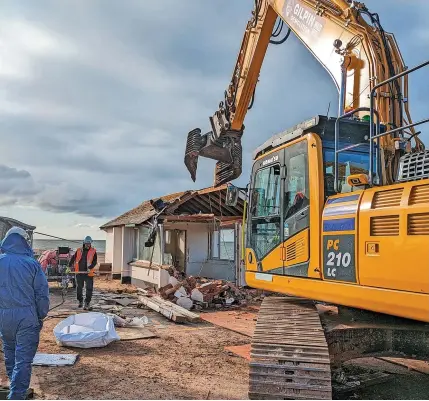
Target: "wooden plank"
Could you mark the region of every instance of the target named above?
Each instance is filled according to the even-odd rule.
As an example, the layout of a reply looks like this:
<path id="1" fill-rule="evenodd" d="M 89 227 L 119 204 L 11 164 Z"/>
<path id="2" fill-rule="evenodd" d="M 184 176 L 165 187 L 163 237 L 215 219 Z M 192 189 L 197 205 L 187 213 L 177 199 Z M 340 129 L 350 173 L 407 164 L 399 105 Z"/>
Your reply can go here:
<path id="1" fill-rule="evenodd" d="M 119 336 L 121 341 L 136 340 L 141 339 L 145 339 L 158 337 L 158 336 L 149 330 L 145 328 L 127 328 L 117 327 L 119 328 L 115 328 L 115 329 Z"/>
<path id="2" fill-rule="evenodd" d="M 147 297 L 161 306 L 170 308 L 182 315 L 186 317 L 187 317 L 189 322 L 197 322 L 201 321 L 200 315 L 192 312 L 173 303 L 158 296 L 154 296 L 150 297 Z"/>
<path id="3" fill-rule="evenodd" d="M 424 374 L 429 375 L 429 362 L 420 360 L 416 360 L 403 358 L 383 357 L 377 357 L 377 359 L 381 360 L 401 366 L 402 366 L 410 370 L 413 370 Z"/>
<path id="4" fill-rule="evenodd" d="M 177 323 L 183 323 L 188 321 L 188 318 L 172 308 L 154 301 L 153 299 L 145 296 L 139 296 L 139 300 L 146 306 L 155 311 L 163 315 L 168 319 L 173 321 Z"/>

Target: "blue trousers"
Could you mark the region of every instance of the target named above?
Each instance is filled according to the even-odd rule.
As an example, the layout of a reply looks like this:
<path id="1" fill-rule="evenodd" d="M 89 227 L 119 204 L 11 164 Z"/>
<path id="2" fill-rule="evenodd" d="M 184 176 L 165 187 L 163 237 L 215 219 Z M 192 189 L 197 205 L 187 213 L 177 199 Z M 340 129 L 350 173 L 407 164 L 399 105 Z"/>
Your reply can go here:
<path id="1" fill-rule="evenodd" d="M 32 369 L 32 363 L 38 347 L 40 335 L 41 325 L 31 308 L 15 308 L 17 309 L 0 310 L 0 334 L 3 344 L 3 349 L 5 360 L 6 371 L 10 382 L 10 391 L 8 399 L 15 400 L 25 400 L 27 391 L 30 384 Z"/>

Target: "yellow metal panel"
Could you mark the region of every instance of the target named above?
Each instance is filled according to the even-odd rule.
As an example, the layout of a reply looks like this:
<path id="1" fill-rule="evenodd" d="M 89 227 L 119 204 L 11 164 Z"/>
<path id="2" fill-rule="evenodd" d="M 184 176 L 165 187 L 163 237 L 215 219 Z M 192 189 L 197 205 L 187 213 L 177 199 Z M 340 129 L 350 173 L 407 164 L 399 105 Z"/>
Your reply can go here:
<path id="1" fill-rule="evenodd" d="M 274 269 L 282 268 L 283 266 L 282 253 L 283 245 L 279 244 L 276 248 L 271 251 L 267 256 L 262 259 L 262 271 L 268 271 Z"/>
<path id="2" fill-rule="evenodd" d="M 321 244 L 320 240 L 321 234 L 321 219 L 324 201 L 324 174 L 322 150 L 322 144 L 320 136 L 313 134 L 306 135 L 308 143 L 309 182 L 310 188 L 310 203 L 309 256 L 310 256 L 308 272 L 308 277 L 322 279 L 321 256 Z"/>
<path id="3" fill-rule="evenodd" d="M 249 286 L 275 292 L 327 302 L 357 308 L 383 313 L 426 322 L 429 322 L 429 295 L 425 294 L 391 290 L 349 284 L 295 277 L 271 275 L 262 273 L 246 272 L 246 281 Z"/>
<path id="4" fill-rule="evenodd" d="M 285 266 L 288 267 L 299 263 L 303 263 L 308 261 L 309 255 L 309 229 L 306 229 L 288 239 L 284 244 L 285 250 Z"/>
<path id="5" fill-rule="evenodd" d="M 257 265 L 256 260 L 257 262 L 256 256 L 253 250 L 249 248 L 246 248 L 246 257 L 245 262 L 246 270 L 253 271 L 257 271 Z M 251 262 L 249 261 L 250 259 L 251 261 Z M 250 258 L 249 256 L 250 254 Z"/>
<path id="6" fill-rule="evenodd" d="M 361 285 L 421 293 L 429 293 L 429 235 L 425 233 L 425 224 L 420 217 L 412 218 L 416 215 L 423 215 L 429 213 L 429 200 L 425 195 L 425 188 L 429 180 L 423 180 L 418 183 L 412 182 L 397 184 L 391 186 L 366 190 L 363 196 L 360 210 L 359 233 L 359 276 Z M 386 195 L 390 193 L 395 194 L 402 193 L 399 201 L 392 198 L 388 201 Z M 378 252 L 368 252 L 369 243 L 376 243 L 378 247 Z M 420 229 L 421 235 L 413 235 L 416 229 Z M 383 191 L 384 195 L 377 195 L 377 191 Z M 417 193 L 423 195 L 418 198 Z M 422 200 L 416 202 L 416 198 Z"/>

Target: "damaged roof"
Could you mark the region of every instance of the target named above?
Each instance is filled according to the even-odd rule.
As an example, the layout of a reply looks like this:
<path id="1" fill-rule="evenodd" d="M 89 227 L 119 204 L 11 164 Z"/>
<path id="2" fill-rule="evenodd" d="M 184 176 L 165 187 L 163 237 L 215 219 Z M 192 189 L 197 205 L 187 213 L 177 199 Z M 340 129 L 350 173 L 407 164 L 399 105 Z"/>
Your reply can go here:
<path id="1" fill-rule="evenodd" d="M 152 203 L 161 200 L 169 204 L 163 212 L 162 216 L 176 216 L 203 215 L 226 216 L 224 217 L 242 216 L 244 205 L 244 197 L 240 196 L 236 206 L 225 206 L 227 184 L 217 187 L 211 187 L 193 191 L 191 190 L 178 192 L 149 200 L 145 201 L 137 207 L 106 223 L 99 228 L 104 229 L 111 227 L 120 226 L 131 224 L 139 225 L 144 223 L 152 217 L 156 215 L 157 211 L 153 208 Z"/>
<path id="2" fill-rule="evenodd" d="M 101 229 L 111 227 L 124 225 L 129 224 L 134 224 L 138 225 L 143 223 L 156 214 L 155 209 L 151 206 L 150 200 L 146 200 L 138 206 L 134 208 L 114 219 L 105 224 L 100 227 Z M 165 202 L 175 202 L 191 191 L 184 191 L 171 194 L 159 198 L 151 199 L 154 201 L 161 199 Z"/>

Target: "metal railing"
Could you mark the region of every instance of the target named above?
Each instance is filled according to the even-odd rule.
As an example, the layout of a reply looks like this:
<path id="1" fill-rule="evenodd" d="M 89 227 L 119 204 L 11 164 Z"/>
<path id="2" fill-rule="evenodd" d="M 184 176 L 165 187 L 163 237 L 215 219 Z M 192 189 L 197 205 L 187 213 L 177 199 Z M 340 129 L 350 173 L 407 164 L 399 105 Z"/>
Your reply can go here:
<path id="1" fill-rule="evenodd" d="M 408 69 L 378 84 L 373 87 L 370 93 L 370 142 L 369 147 L 370 159 L 369 184 L 372 185 L 372 172 L 373 144 L 374 146 L 373 140 L 376 139 L 378 143 L 379 138 L 385 136 L 390 135 L 395 133 L 424 123 L 429 122 L 429 118 L 404 126 L 400 127 L 381 133 L 377 132 L 374 136 L 374 115 L 376 112 L 374 105 L 376 94 L 377 89 L 393 81 L 403 77 L 424 67 L 429 65 L 429 60 L 410 69 Z M 379 116 L 377 113 L 377 120 L 379 120 Z"/>
<path id="2" fill-rule="evenodd" d="M 374 86 L 370 93 L 370 107 L 360 107 L 341 115 L 336 119 L 335 126 L 334 179 L 334 188 L 337 193 L 338 191 L 339 169 L 338 157 L 339 153 L 365 145 L 369 145 L 369 164 L 368 181 L 369 185 L 373 185 L 374 163 L 374 140 L 376 140 L 375 167 L 375 179 L 376 183 L 379 183 L 379 165 L 379 139 L 387 135 L 391 135 L 404 130 L 429 122 L 429 118 L 424 119 L 414 123 L 409 124 L 380 133 L 380 119 L 379 112 L 375 108 L 374 103 L 377 89 L 391 82 L 429 65 L 429 60 L 410 69 L 404 71 Z M 361 111 L 368 111 L 370 114 L 370 126 L 368 142 L 364 142 L 352 145 L 339 149 L 340 131 L 340 120 L 347 118 Z M 374 122 L 374 115 L 377 119 L 376 125 Z"/>

